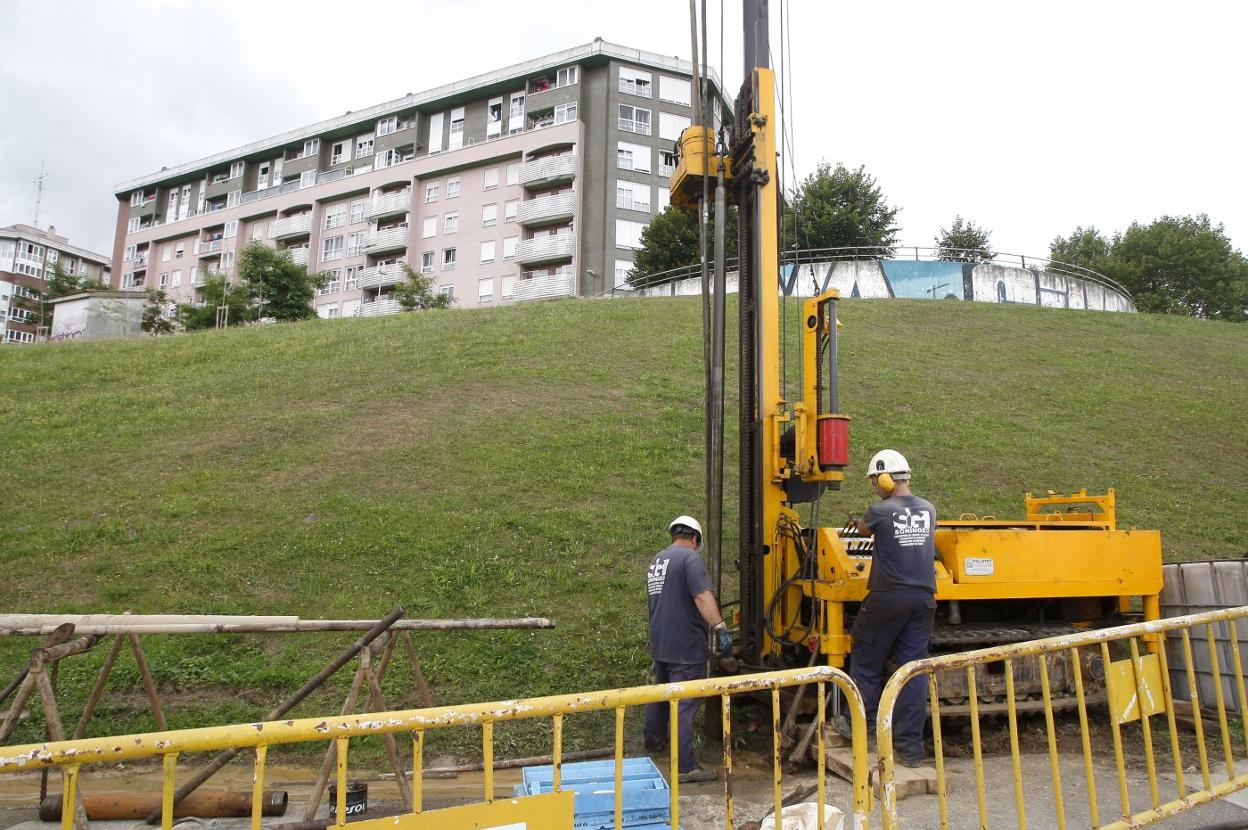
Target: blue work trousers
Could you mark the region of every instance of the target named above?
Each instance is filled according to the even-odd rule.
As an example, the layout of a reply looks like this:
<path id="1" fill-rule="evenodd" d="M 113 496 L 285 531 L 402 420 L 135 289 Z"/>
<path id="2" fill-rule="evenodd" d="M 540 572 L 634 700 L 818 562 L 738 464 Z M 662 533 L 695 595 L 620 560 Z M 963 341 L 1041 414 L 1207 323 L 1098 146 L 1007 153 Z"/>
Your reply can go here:
<path id="1" fill-rule="evenodd" d="M 681 700 L 678 706 L 679 773 L 691 772 L 699 767 L 694 752 L 694 718 L 701 705 L 701 698 Z M 670 703 L 664 702 L 646 704 L 644 735 L 647 746 L 664 746 L 668 744 Z M 669 663 L 655 661 L 654 666 L 656 683 L 662 684 L 706 678 L 706 663 L 689 664 Z"/>
<path id="2" fill-rule="evenodd" d="M 934 623 L 936 603 L 931 593 L 923 589 L 907 588 L 887 591 L 871 591 L 861 605 L 851 631 L 853 639 L 849 673 L 864 698 L 868 728 L 874 732 L 881 693 L 887 680 L 886 665 L 890 660 L 899 667 L 911 661 L 928 657 Z M 924 756 L 923 731 L 926 718 L 926 676 L 909 681 L 898 697 L 893 714 L 893 750 L 902 757 L 919 758 Z"/>

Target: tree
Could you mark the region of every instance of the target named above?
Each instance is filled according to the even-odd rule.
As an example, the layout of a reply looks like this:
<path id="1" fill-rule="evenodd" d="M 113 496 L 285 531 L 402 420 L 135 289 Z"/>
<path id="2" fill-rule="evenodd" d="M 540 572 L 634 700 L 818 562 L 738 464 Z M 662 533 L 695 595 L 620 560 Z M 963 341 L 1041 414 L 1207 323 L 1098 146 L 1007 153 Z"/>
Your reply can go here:
<path id="1" fill-rule="evenodd" d="M 1248 320 L 1248 260 L 1233 248 L 1221 224 L 1212 225 L 1207 215 L 1162 217 L 1147 225 L 1135 223 L 1113 241 L 1111 275 L 1131 292 L 1140 310 L 1243 322 Z"/>
<path id="2" fill-rule="evenodd" d="M 798 187 L 784 215 L 782 229 L 785 249 L 790 250 L 795 246 L 802 249 L 857 247 L 879 249 L 863 253 L 868 256 L 891 255 L 900 229 L 895 220 L 900 209 L 889 206 L 874 178 L 862 166 L 852 171 L 839 164 L 834 170 L 824 161 Z"/>
<path id="3" fill-rule="evenodd" d="M 700 261 L 699 246 L 699 231 L 696 211 L 670 204 L 644 228 L 641 235 L 641 248 L 636 251 L 628 277 L 629 283 L 635 287 L 643 287 L 651 276 L 680 267 L 697 265 Z M 737 256 L 738 221 L 736 207 L 730 207 L 727 213 L 725 228 L 726 261 L 733 264 Z M 713 212 L 708 218 L 708 256 L 713 258 Z"/>
<path id="4" fill-rule="evenodd" d="M 1111 241 L 1104 236 L 1093 226 L 1086 228 L 1079 226 L 1067 237 L 1057 236 L 1050 244 L 1050 259 L 1058 263 L 1078 266 L 1107 274 L 1111 266 L 1107 263 L 1111 254 Z"/>
<path id="5" fill-rule="evenodd" d="M 168 303 L 166 292 L 158 289 L 148 289 L 148 299 L 143 310 L 141 325 L 142 331 L 155 335 L 171 334 L 176 330 L 175 322 L 167 316 L 166 311 Z"/>
<path id="6" fill-rule="evenodd" d="M 989 245 L 991 232 L 958 215 L 948 229 L 942 226 L 935 240 L 938 251 L 937 258 L 946 261 L 977 263 L 990 261 L 997 255 Z"/>
<path id="7" fill-rule="evenodd" d="M 406 281 L 395 287 L 393 295 L 404 311 L 411 311 L 449 308 L 455 300 L 448 294 L 432 291 L 433 277 L 418 273 L 404 262 L 401 266 Z"/>
<path id="8" fill-rule="evenodd" d="M 240 325 L 247 321 L 251 315 L 247 289 L 239 285 L 230 285 L 226 276 L 204 274 L 202 289 L 203 303 L 199 305 L 180 305 L 177 311 L 186 331 L 191 331 L 216 328 L 222 313 L 218 310 L 223 306 L 227 309 L 223 322 L 228 326 Z"/>
<path id="9" fill-rule="evenodd" d="M 325 284 L 327 276 L 323 274 L 310 274 L 305 266 L 295 263 L 288 251 L 277 251 L 255 240 L 246 246 L 239 257 L 239 272 L 247 297 L 258 304 L 255 316 L 273 318 L 280 321 L 302 320 L 317 316 L 310 304 L 317 289 Z"/>

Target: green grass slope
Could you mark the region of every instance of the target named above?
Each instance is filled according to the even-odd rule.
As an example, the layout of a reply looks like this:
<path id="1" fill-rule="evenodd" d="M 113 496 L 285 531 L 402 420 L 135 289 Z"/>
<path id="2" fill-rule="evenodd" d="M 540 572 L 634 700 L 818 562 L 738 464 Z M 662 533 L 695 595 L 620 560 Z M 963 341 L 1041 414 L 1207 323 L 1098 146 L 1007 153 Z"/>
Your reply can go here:
<path id="1" fill-rule="evenodd" d="M 641 682 L 647 669 L 642 572 L 672 514 L 702 512 L 701 332 L 699 300 L 578 301 L 251 329 L 165 339 L 0 349 L 0 608 L 6 611 L 184 612 L 375 618 L 401 602 L 413 617 L 549 615 L 559 623 L 555 631 L 425 634 L 417 642 L 442 703 L 578 690 Z M 964 512 L 1021 515 L 1023 491 L 1118 488 L 1122 524 L 1163 529 L 1167 559 L 1243 556 L 1247 491 L 1248 327 L 1183 319 L 957 303 L 843 301 L 841 406 L 852 415 L 853 467 L 846 490 L 825 499 L 824 517 L 860 509 L 869 492 L 857 469 L 882 445 L 900 448 L 916 467 L 915 487 L 949 517 Z M 157 681 L 172 695 L 175 726 L 253 718 L 317 669 L 349 636 L 148 637 Z M 94 732 L 149 728 L 131 661 L 124 659 Z M 83 696 L 103 655 L 95 652 L 62 674 L 63 695 Z M 0 681 L 7 681 L 34 642 L 0 640 Z M 337 710 L 347 681 L 344 677 L 299 711 L 308 714 Z M 797 306 L 788 304 L 788 327 L 796 332 Z"/>

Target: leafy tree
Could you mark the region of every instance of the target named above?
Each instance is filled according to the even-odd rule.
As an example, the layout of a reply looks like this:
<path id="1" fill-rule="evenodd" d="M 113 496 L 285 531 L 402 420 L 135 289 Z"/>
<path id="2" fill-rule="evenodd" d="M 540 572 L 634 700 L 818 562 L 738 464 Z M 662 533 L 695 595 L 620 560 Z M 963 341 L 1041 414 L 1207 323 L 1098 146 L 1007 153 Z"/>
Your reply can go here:
<path id="1" fill-rule="evenodd" d="M 978 263 L 993 260 L 997 254 L 989 247 L 991 231 L 980 227 L 958 215 L 948 229 L 942 226 L 935 240 L 938 251 L 937 258 L 946 261 Z"/>
<path id="2" fill-rule="evenodd" d="M 404 262 L 401 267 L 406 281 L 395 287 L 393 295 L 404 311 L 409 311 L 450 308 L 454 300 L 449 294 L 432 291 L 433 277 L 418 273 Z"/>
<path id="3" fill-rule="evenodd" d="M 1111 267 L 1108 262 L 1111 255 L 1111 242 L 1094 227 L 1085 228 L 1081 226 L 1075 229 L 1069 237 L 1057 236 L 1050 244 L 1050 258 L 1060 264 L 1066 264 L 1079 266 L 1107 274 Z"/>
<path id="4" fill-rule="evenodd" d="M 798 187 L 785 212 L 782 224 L 782 234 L 786 250 L 796 247 L 803 249 L 858 247 L 884 249 L 863 255 L 892 254 L 900 228 L 895 222 L 899 209 L 889 206 L 874 178 L 865 172 L 865 166 L 852 171 L 840 164 L 834 170 L 824 161 Z"/>
<path id="5" fill-rule="evenodd" d="M 151 288 L 148 292 L 148 299 L 143 310 L 141 325 L 142 331 L 155 335 L 171 334 L 176 330 L 175 322 L 168 317 L 166 313 L 168 299 L 165 291 Z"/>
<path id="6" fill-rule="evenodd" d="M 239 258 L 239 272 L 247 298 L 258 302 L 256 316 L 269 317 L 282 321 L 307 319 L 317 315 L 310 305 L 317 289 L 325 284 L 328 276 L 321 274 L 310 274 L 305 266 L 296 264 L 288 251 L 276 251 L 257 241 L 246 245 Z"/>
<path id="7" fill-rule="evenodd" d="M 180 305 L 177 311 L 186 331 L 191 331 L 216 328 L 218 324 L 219 307 L 225 306 L 228 310 L 225 316 L 225 325 L 230 326 L 241 325 L 252 316 L 247 289 L 242 286 L 229 284 L 228 277 L 221 275 L 211 275 L 205 274 L 201 290 L 204 301 L 202 305 Z"/>
<path id="8" fill-rule="evenodd" d="M 633 266 L 628 275 L 628 282 L 635 287 L 643 286 L 651 275 L 677 268 L 695 265 L 699 262 L 699 231 L 696 211 L 669 205 L 644 228 L 641 235 L 642 246 L 634 255 Z M 737 257 L 738 221 L 736 207 L 729 207 L 725 227 L 726 260 L 731 264 Z M 712 224 L 708 227 L 708 249 L 713 249 L 713 213 L 708 219 Z M 713 257 L 713 250 L 708 250 L 708 254 Z"/>
<path id="9" fill-rule="evenodd" d="M 1132 293 L 1140 310 L 1243 322 L 1248 320 L 1248 259 L 1233 248 L 1221 224 L 1212 225 L 1207 215 L 1162 217 L 1147 225 L 1135 223 L 1113 241 L 1111 274 Z"/>

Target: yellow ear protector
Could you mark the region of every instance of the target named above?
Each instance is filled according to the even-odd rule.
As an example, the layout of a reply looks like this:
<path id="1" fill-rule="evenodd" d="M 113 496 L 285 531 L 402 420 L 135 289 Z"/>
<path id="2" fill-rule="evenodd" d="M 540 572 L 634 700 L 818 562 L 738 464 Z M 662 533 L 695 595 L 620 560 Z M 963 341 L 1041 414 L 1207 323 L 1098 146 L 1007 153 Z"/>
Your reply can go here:
<path id="1" fill-rule="evenodd" d="M 887 493 L 893 492 L 896 488 L 896 484 L 890 474 L 886 472 L 881 472 L 876 478 L 876 482 L 880 489 Z"/>

